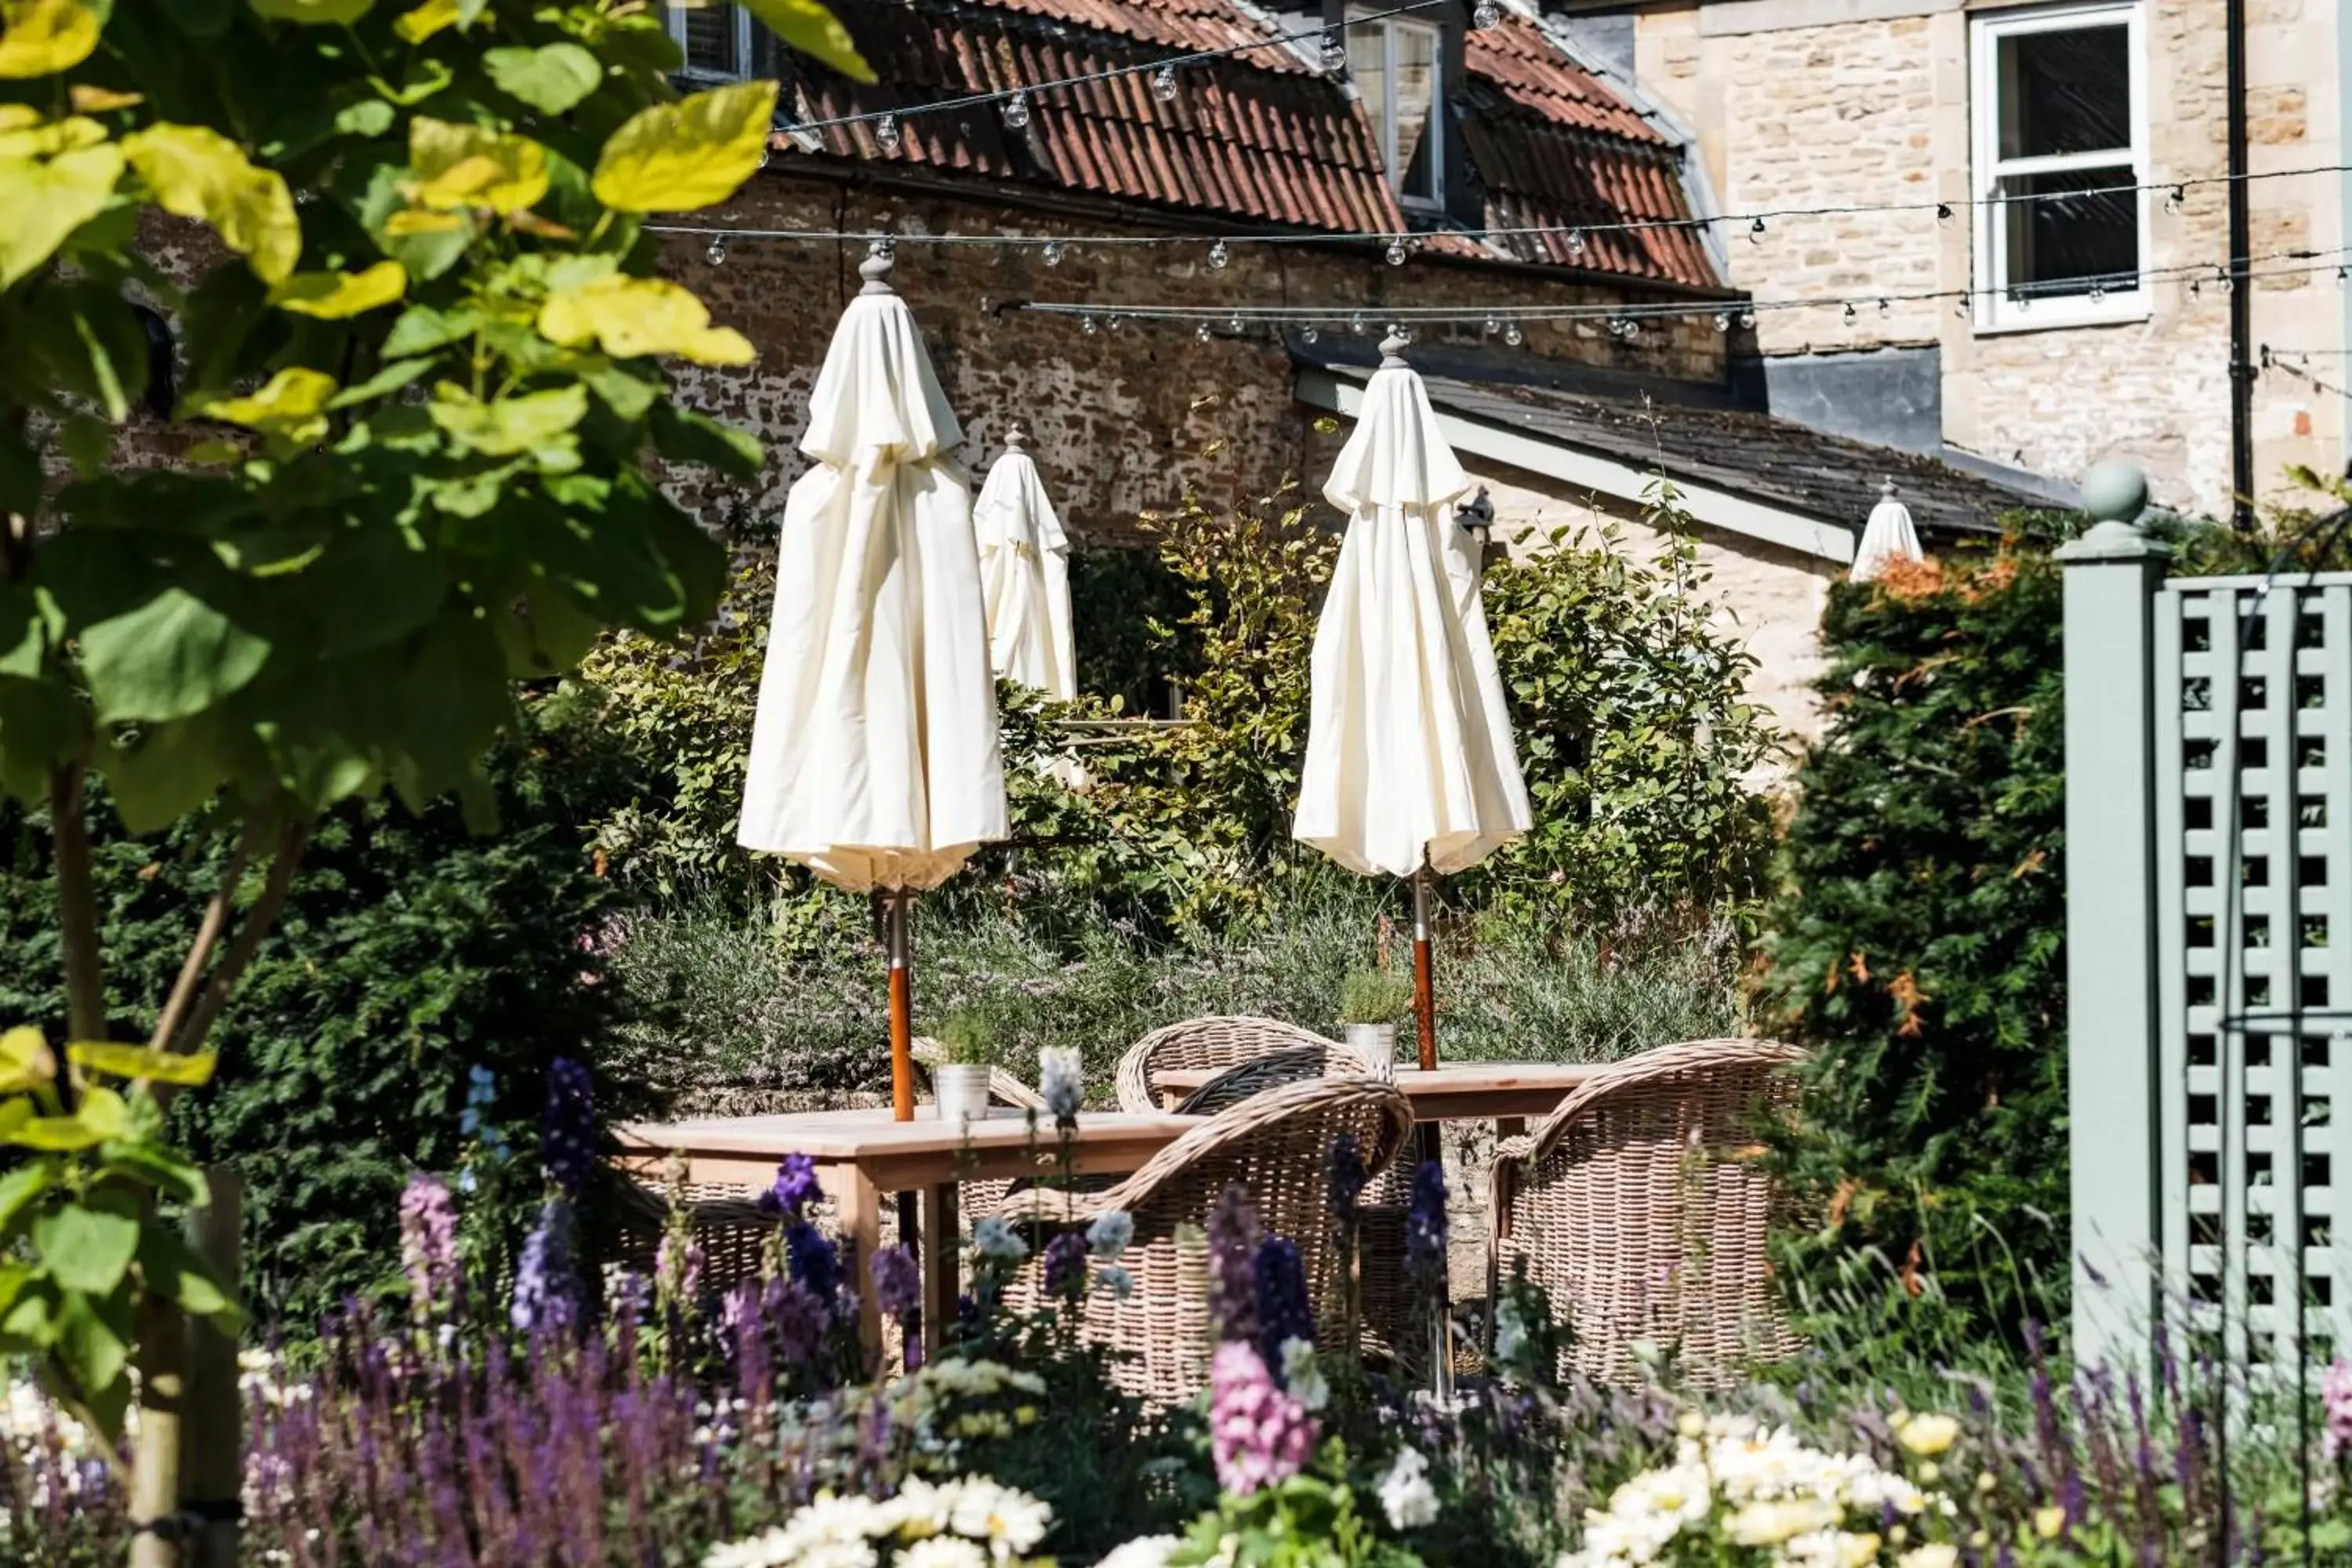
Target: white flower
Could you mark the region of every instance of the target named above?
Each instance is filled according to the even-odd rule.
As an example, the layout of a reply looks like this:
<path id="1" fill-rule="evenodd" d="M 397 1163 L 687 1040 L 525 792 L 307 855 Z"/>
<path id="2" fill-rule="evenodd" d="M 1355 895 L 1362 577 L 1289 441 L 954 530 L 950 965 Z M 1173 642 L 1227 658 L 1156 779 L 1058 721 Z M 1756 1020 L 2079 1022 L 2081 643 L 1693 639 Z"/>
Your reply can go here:
<path id="1" fill-rule="evenodd" d="M 1047 1047 L 1039 1049 L 1040 1095 L 1058 1121 L 1075 1118 L 1084 1099 L 1082 1058 L 1075 1048 Z"/>
<path id="2" fill-rule="evenodd" d="M 986 1478 L 966 1478 L 952 1511 L 951 1527 L 956 1534 L 987 1542 L 997 1561 L 1025 1553 L 1041 1541 L 1053 1522 L 1050 1506 L 1024 1493 L 999 1486 Z"/>
<path id="3" fill-rule="evenodd" d="M 779 1527 L 747 1540 L 713 1546 L 704 1558 L 703 1568 L 779 1568 L 791 1559 L 792 1543 L 783 1529 Z"/>
<path id="4" fill-rule="evenodd" d="M 1898 1568 L 1954 1568 L 1959 1559 L 1957 1546 L 1945 1543 L 1930 1543 L 1917 1547 L 1898 1558 Z"/>
<path id="5" fill-rule="evenodd" d="M 878 1556 L 873 1544 L 864 1540 L 820 1542 L 803 1548 L 791 1560 L 794 1568 L 878 1568 Z"/>
<path id="6" fill-rule="evenodd" d="M 1137 1538 L 1114 1549 L 1101 1559 L 1097 1568 L 1164 1568 L 1169 1557 L 1181 1542 L 1180 1538 L 1169 1534 Z"/>
<path id="7" fill-rule="evenodd" d="M 973 1229 L 972 1245 L 975 1252 L 983 1259 L 1016 1265 L 1029 1255 L 1028 1246 L 1002 1217 L 991 1215 L 977 1220 Z"/>
<path id="8" fill-rule="evenodd" d="M 1124 1267 L 1110 1265 L 1099 1268 L 1096 1275 L 1097 1284 L 1121 1301 L 1129 1298 L 1134 1287 L 1134 1278 L 1131 1272 Z"/>
<path id="9" fill-rule="evenodd" d="M 1094 1257 L 1105 1262 L 1117 1262 L 1130 1244 L 1134 1229 L 1131 1215 L 1124 1210 L 1110 1210 L 1098 1216 L 1085 1233 L 1087 1245 Z"/>
<path id="10" fill-rule="evenodd" d="M 1285 1389 L 1308 1413 L 1319 1412 L 1327 1405 L 1329 1394 L 1328 1385 L 1319 1370 L 1313 1345 L 1304 1339 L 1293 1338 L 1285 1341 L 1281 1347 L 1282 1379 Z"/>
<path id="11" fill-rule="evenodd" d="M 1391 1527 L 1400 1531 L 1420 1528 L 1433 1522 L 1439 1514 L 1439 1500 L 1427 1477 L 1428 1460 L 1410 1445 L 1401 1447 L 1391 1466 L 1378 1486 L 1383 1510 Z"/>
<path id="12" fill-rule="evenodd" d="M 1811 1531 L 1824 1530 L 1839 1521 L 1840 1511 L 1833 1504 L 1816 1499 L 1751 1502 L 1725 1521 L 1724 1534 L 1735 1544 L 1748 1546 L 1774 1546 Z"/>
<path id="13" fill-rule="evenodd" d="M 1942 1413 L 1911 1416 L 1896 1425 L 1898 1440 L 1906 1449 L 1916 1456 L 1930 1457 L 1942 1454 L 1953 1445 L 1960 1432 L 1960 1424 L 1956 1417 Z"/>
<path id="14" fill-rule="evenodd" d="M 918 1541 L 899 1552 L 897 1559 L 898 1568 L 987 1568 L 988 1559 L 979 1543 L 957 1536 L 937 1535 Z"/>

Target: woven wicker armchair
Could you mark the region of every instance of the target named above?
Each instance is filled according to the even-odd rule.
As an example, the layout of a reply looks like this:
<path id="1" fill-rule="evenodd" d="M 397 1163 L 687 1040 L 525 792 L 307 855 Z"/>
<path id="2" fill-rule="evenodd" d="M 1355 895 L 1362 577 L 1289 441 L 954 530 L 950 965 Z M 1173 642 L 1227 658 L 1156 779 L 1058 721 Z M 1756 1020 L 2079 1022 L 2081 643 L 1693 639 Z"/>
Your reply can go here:
<path id="1" fill-rule="evenodd" d="M 759 1207 L 752 1191 L 736 1185 L 703 1184 L 686 1187 L 684 1196 L 691 1233 L 703 1252 L 702 1279 L 706 1289 L 722 1293 L 742 1280 L 758 1277 L 763 1249 L 778 1224 L 775 1215 Z M 661 1189 L 617 1174 L 613 1184 L 614 1266 L 649 1279 L 656 1270 L 661 1240 L 668 1220 L 667 1199 Z"/>
<path id="2" fill-rule="evenodd" d="M 1150 1403 L 1166 1407 L 1190 1399 L 1207 1381 L 1210 1358 L 1206 1255 L 1197 1237 L 1180 1242 L 1179 1232 L 1202 1226 L 1224 1187 L 1238 1181 L 1251 1195 L 1266 1235 L 1288 1237 L 1298 1245 L 1318 1313 L 1335 1316 L 1339 1309 L 1337 1233 L 1328 1197 L 1327 1156 L 1333 1139 L 1344 1131 L 1358 1138 L 1370 1170 L 1387 1167 L 1406 1141 L 1412 1121 L 1409 1102 L 1393 1086 L 1372 1079 L 1317 1078 L 1261 1092 L 1189 1131 L 1132 1174 L 1100 1194 L 1035 1188 L 1014 1194 L 995 1212 L 1003 1218 L 1030 1227 L 1039 1245 L 1060 1228 L 1082 1228 L 1107 1211 L 1126 1210 L 1134 1221 L 1134 1238 L 1122 1264 L 1134 1275 L 1134 1291 L 1124 1301 L 1098 1289 L 1087 1297 L 1080 1332 L 1123 1352 L 1112 1364 L 1115 1382 Z M 1033 1310 L 1041 1302 L 1040 1262 L 1034 1256 L 1015 1279 L 1008 1299 L 1019 1309 Z"/>
<path id="3" fill-rule="evenodd" d="M 1166 1108 L 1150 1083 L 1154 1072 L 1171 1069 L 1223 1069 L 1283 1048 L 1311 1046 L 1334 1047 L 1337 1043 L 1308 1030 L 1270 1018 L 1250 1016 L 1201 1017 L 1166 1026 L 1139 1038 L 1124 1054 L 1117 1072 L 1117 1091 L 1120 1110 L 1134 1113 L 1157 1113 Z"/>
<path id="4" fill-rule="evenodd" d="M 1784 1356 L 1796 1346 L 1770 1279 L 1765 1247 L 1779 1196 L 1755 1142 L 1761 1117 L 1794 1095 L 1786 1068 L 1803 1058 L 1799 1048 L 1769 1040 L 1717 1039 L 1667 1046 L 1626 1060 L 1572 1091 L 1537 1130 L 1497 1146 L 1493 1169 L 1494 1259 L 1498 1277 L 1508 1277 L 1521 1262 L 1574 1331 L 1567 1359 L 1591 1377 L 1622 1384 L 1642 1380 L 1632 1346 L 1643 1340 L 1674 1355 L 1685 1375 L 1700 1384 L 1728 1381 L 1744 1362 Z"/>

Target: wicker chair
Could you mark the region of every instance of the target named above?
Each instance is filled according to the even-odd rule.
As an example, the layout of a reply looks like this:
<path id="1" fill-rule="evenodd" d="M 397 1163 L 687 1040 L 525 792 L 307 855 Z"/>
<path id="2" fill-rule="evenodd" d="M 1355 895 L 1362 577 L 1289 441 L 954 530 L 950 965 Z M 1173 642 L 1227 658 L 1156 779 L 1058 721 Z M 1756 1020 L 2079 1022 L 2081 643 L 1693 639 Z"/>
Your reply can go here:
<path id="1" fill-rule="evenodd" d="M 1348 1131 L 1360 1140 L 1370 1170 L 1384 1169 L 1405 1143 L 1411 1122 L 1410 1104 L 1394 1086 L 1363 1078 L 1315 1079 L 1263 1091 L 1191 1131 L 1108 1191 L 1090 1194 L 1040 1187 L 1013 1194 L 996 1211 L 1001 1217 L 1033 1228 L 1039 1243 L 1058 1229 L 1083 1227 L 1108 1210 L 1126 1210 L 1134 1221 L 1134 1238 L 1123 1262 L 1134 1276 L 1134 1290 L 1124 1301 L 1098 1289 L 1086 1299 L 1081 1333 L 1121 1351 L 1111 1373 L 1119 1385 L 1157 1406 L 1175 1405 L 1191 1398 L 1206 1383 L 1210 1358 L 1206 1254 L 1195 1233 L 1225 1187 L 1238 1181 L 1251 1194 L 1265 1231 L 1297 1243 L 1318 1313 L 1339 1310 L 1337 1236 L 1327 1192 L 1327 1154 L 1334 1137 Z M 1033 1257 L 1008 1292 L 1012 1305 L 1032 1310 L 1041 1300 L 1040 1263 Z"/>
<path id="2" fill-rule="evenodd" d="M 1744 1362 L 1784 1356 L 1796 1346 L 1769 1277 L 1765 1247 L 1779 1196 L 1755 1142 L 1760 1113 L 1789 1103 L 1794 1089 L 1785 1070 L 1804 1053 L 1771 1040 L 1720 1039 L 1670 1045 L 1628 1059 L 1572 1091 L 1537 1130 L 1498 1145 L 1493 1167 L 1494 1261 L 1499 1278 L 1523 1265 L 1573 1331 L 1566 1360 L 1596 1380 L 1624 1384 L 1643 1380 L 1633 1345 L 1646 1341 L 1675 1356 L 1685 1376 L 1703 1384 L 1729 1381 Z"/>
<path id="3" fill-rule="evenodd" d="M 687 1186 L 684 1194 L 689 1226 L 703 1253 L 702 1278 L 707 1289 L 722 1293 L 741 1280 L 758 1277 L 764 1247 L 778 1226 L 775 1215 L 759 1208 L 751 1191 L 736 1185 L 705 1184 Z M 616 1173 L 612 1184 L 613 1265 L 626 1272 L 649 1278 L 656 1270 L 660 1245 L 667 1222 L 667 1201 L 662 1190 Z"/>
<path id="4" fill-rule="evenodd" d="M 1132 1113 L 1156 1113 L 1166 1109 L 1150 1083 L 1154 1072 L 1171 1069 L 1224 1069 L 1282 1048 L 1311 1046 L 1334 1047 L 1336 1042 L 1298 1026 L 1257 1016 L 1202 1017 L 1171 1024 L 1145 1035 L 1127 1050 L 1117 1071 L 1117 1091 L 1120 1110 Z"/>

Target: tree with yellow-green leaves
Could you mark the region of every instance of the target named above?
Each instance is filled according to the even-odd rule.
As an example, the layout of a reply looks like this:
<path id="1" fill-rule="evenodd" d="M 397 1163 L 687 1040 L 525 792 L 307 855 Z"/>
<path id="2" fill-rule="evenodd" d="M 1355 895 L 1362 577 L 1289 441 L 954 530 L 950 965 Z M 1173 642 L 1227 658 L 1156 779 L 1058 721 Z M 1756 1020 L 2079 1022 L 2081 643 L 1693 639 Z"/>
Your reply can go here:
<path id="1" fill-rule="evenodd" d="M 0 1352 L 26 1355 L 107 1435 L 123 1431 L 137 1363 L 145 1404 L 132 1495 L 146 1520 L 169 1512 L 179 1312 L 233 1321 L 235 1303 L 160 1211 L 205 1202 L 204 1177 L 163 1144 L 162 1101 L 208 1077 L 207 1038 L 279 909 L 313 821 L 339 801 L 391 788 L 413 808 L 454 791 L 488 826 L 481 758 L 511 717 L 514 681 L 564 670 L 607 628 L 667 635 L 704 618 L 722 582 L 722 553 L 654 484 L 652 457 L 749 476 L 761 456 L 751 438 L 673 400 L 664 362 L 740 365 L 755 352 L 686 289 L 655 277 L 646 217 L 723 201 L 761 164 L 772 126 L 775 84 L 749 82 L 679 98 L 660 7 L 576 0 L 0 0 L 0 791 L 45 812 L 54 852 L 69 1040 L 20 1027 L 0 1035 Z M 85 805 L 93 776 L 134 833 L 212 812 L 238 843 L 168 995 L 125 994 L 110 982 Z M 750 9 L 784 40 L 855 76 L 868 74 L 843 29 L 814 0 L 751 0 Z M 119 463 L 122 427 L 148 403 L 193 427 L 184 463 L 162 469 Z M 179 240 L 173 220 L 208 230 L 219 262 L 194 278 L 159 267 L 142 243 Z M 176 357 L 186 381 L 174 398 L 155 378 Z M 133 1556 L 169 1551 L 151 1530 Z"/>

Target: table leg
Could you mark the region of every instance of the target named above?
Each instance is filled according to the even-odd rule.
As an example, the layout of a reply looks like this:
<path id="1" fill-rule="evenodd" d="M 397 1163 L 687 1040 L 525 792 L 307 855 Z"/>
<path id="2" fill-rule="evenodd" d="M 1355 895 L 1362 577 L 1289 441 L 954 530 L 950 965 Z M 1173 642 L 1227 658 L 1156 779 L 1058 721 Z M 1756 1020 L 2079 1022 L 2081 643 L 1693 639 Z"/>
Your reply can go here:
<path id="1" fill-rule="evenodd" d="M 858 1305 L 860 1342 L 867 1367 L 875 1368 L 880 1365 L 881 1322 L 878 1306 L 869 1282 L 870 1263 L 879 1247 L 879 1194 L 864 1171 L 849 1166 L 840 1194 L 840 1223 L 851 1254 Z"/>
<path id="2" fill-rule="evenodd" d="M 922 1194 L 922 1251 L 921 1255 L 923 1342 L 926 1363 L 935 1358 L 943 1345 L 949 1326 L 953 1322 L 960 1289 L 960 1223 L 958 1214 L 958 1187 L 950 1183 L 927 1186 Z"/>

